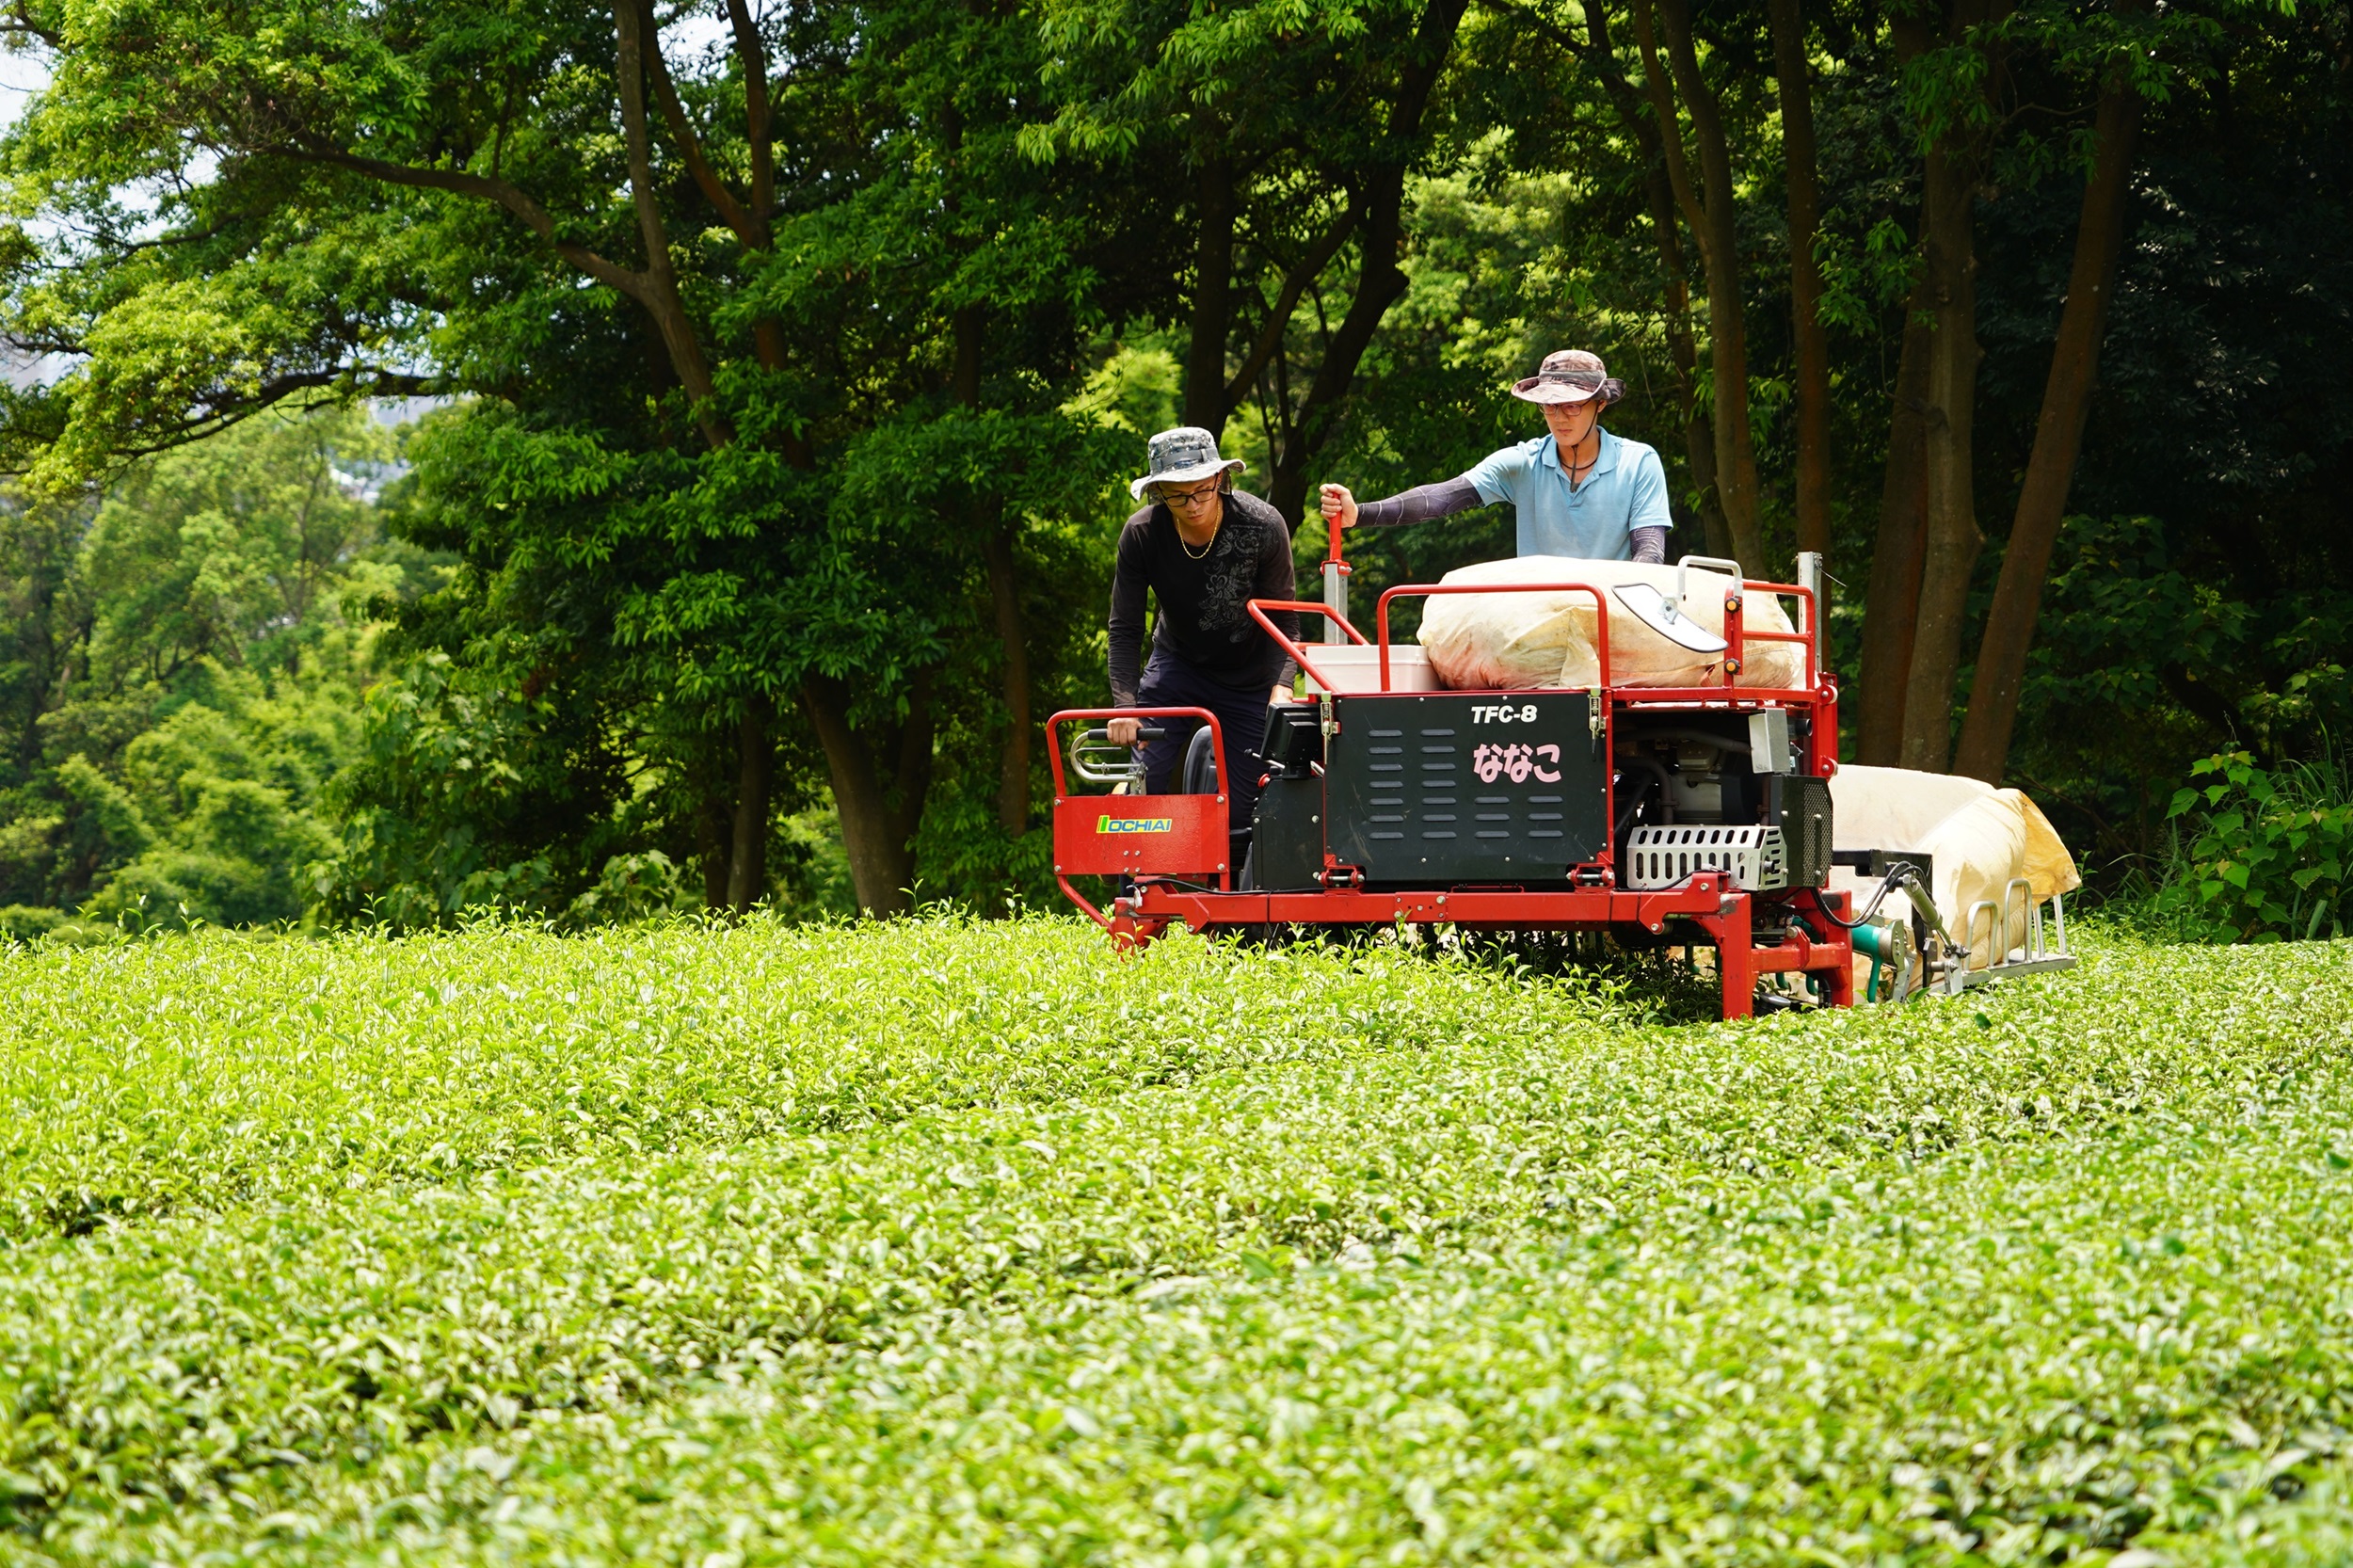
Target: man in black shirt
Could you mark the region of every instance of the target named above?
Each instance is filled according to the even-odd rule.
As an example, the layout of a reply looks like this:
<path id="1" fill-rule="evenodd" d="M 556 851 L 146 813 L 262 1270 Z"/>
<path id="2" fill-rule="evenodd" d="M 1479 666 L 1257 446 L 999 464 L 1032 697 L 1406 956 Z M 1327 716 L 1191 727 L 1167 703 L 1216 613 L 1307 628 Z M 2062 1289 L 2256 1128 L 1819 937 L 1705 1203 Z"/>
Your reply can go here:
<path id="1" fill-rule="evenodd" d="M 1231 828 L 1239 834 L 1251 823 L 1269 701 L 1290 701 L 1291 659 L 1246 612 L 1250 599 L 1292 600 L 1295 596 L 1290 533 L 1278 513 L 1262 500 L 1232 490 L 1231 476 L 1246 465 L 1219 456 L 1214 436 L 1204 428 L 1179 427 L 1150 438 L 1147 474 L 1131 483 L 1131 496 L 1153 499 L 1128 518 L 1119 537 L 1109 620 L 1109 681 L 1116 708 L 1197 706 L 1216 714 L 1225 738 Z M 1163 739 L 1145 743 L 1142 753 L 1149 792 L 1166 792 L 1198 722 L 1169 719 Z M 1149 661 L 1140 668 L 1147 589 L 1158 605 Z M 1140 720 L 1113 719 L 1107 729 L 1115 744 L 1136 744 Z M 1288 636 L 1297 636 L 1297 615 L 1286 612 L 1272 616 Z"/>

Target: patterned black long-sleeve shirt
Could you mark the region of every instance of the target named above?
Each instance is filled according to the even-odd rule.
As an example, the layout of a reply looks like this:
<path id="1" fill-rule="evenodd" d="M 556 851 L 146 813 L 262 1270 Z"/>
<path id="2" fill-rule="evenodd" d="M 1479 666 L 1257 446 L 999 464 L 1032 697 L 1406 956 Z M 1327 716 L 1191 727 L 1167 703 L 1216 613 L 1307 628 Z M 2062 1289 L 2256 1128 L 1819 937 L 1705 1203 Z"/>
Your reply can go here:
<path id="1" fill-rule="evenodd" d="M 1248 614 L 1249 599 L 1296 599 L 1290 533 L 1276 509 L 1259 498 L 1236 492 L 1225 495 L 1223 520 L 1209 548 L 1198 557 L 1182 543 L 1168 507 L 1155 502 L 1128 518 L 1119 538 L 1109 619 L 1109 680 L 1113 706 L 1135 707 L 1142 675 L 1144 627 L 1147 590 L 1160 608 L 1153 634 L 1154 650 L 1180 658 L 1208 679 L 1239 691 L 1288 682 L 1295 665 Z M 1298 637 L 1297 613 L 1284 612 L 1271 616 L 1289 637 Z"/>

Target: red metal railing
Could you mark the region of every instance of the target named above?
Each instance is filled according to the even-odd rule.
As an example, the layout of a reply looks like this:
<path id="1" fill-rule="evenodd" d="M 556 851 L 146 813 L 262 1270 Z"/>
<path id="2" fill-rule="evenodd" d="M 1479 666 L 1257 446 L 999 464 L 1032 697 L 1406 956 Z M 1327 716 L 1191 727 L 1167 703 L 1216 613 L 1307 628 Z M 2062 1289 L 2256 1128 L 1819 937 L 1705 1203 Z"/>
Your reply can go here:
<path id="1" fill-rule="evenodd" d="M 1744 579 L 1725 593 L 1724 633 L 1726 644 L 1721 689 L 1756 698 L 1777 696 L 1812 701 L 1821 678 L 1817 595 L 1802 585 Z M 1380 648 L 1380 691 L 1392 690 L 1387 611 L 1392 599 L 1464 594 L 1580 592 L 1593 596 L 1597 611 L 1596 661 L 1599 686 L 1610 688 L 1609 616 L 1606 594 L 1593 584 L 1573 583 L 1403 584 L 1384 591 L 1376 609 L 1376 640 Z M 1282 633 L 1265 611 L 1319 614 L 1334 621 L 1360 647 L 1369 642 L 1341 614 L 1328 604 L 1308 601 L 1252 600 L 1247 604 L 1252 617 L 1311 676 L 1327 690 L 1339 689 L 1314 663 L 1303 643 Z M 1746 645 L 1751 641 L 1791 643 L 1802 648 L 1802 680 L 1792 687 L 1740 687 L 1737 680 L 1746 662 Z M 1789 632 L 1753 630 L 1746 625 L 1745 598 L 1750 593 L 1798 599 L 1801 605 L 1802 628 Z M 1330 561 L 1339 556 L 1337 524 L 1333 521 Z M 1704 693 L 1711 688 L 1657 688 L 1657 692 Z"/>
<path id="2" fill-rule="evenodd" d="M 1118 922 L 1080 893 L 1071 881 L 1065 862 L 1077 816 L 1118 802 L 1138 807 L 1165 798 L 1144 795 L 1076 797 L 1069 794 L 1064 766 L 1062 729 L 1068 722 L 1117 719 L 1195 718 L 1209 726 L 1217 780 L 1215 797 L 1185 796 L 1168 802 L 1171 848 L 1178 859 L 1202 862 L 1175 869 L 1187 872 L 1212 868 L 1221 889 L 1231 889 L 1233 880 L 1226 805 L 1231 793 L 1222 726 L 1214 712 L 1196 707 L 1163 708 L 1068 710 L 1056 712 L 1047 722 L 1049 744 L 1049 768 L 1055 788 L 1054 826 L 1057 882 L 1067 898 L 1104 929 L 1119 937 Z M 1168 864 L 1146 865 L 1139 856 L 1128 866 L 1083 864 L 1074 868 L 1077 874 L 1109 874 L 1115 871 L 1167 873 Z M 1214 843 L 1204 847 L 1204 835 L 1214 834 Z"/>
<path id="3" fill-rule="evenodd" d="M 1253 599 L 1245 605 L 1252 617 L 1290 654 L 1298 664 L 1328 691 L 1339 690 L 1335 682 L 1315 665 L 1305 651 L 1305 645 L 1286 636 L 1274 624 L 1266 611 L 1311 612 L 1324 616 L 1340 626 L 1356 646 L 1366 646 L 1368 641 L 1351 623 L 1333 607 L 1320 602 L 1290 600 L 1263 600 Z M 1383 663 L 1385 691 L 1386 687 L 1385 648 Z"/>
<path id="4" fill-rule="evenodd" d="M 1432 597 L 1445 595 L 1508 593 L 1582 592 L 1593 597 L 1597 616 L 1596 638 L 1597 685 L 1604 690 L 1609 688 L 1609 612 L 1605 596 L 1598 587 L 1585 583 L 1515 584 L 1408 584 L 1390 587 L 1383 593 L 1377 604 L 1376 624 L 1379 644 L 1382 691 L 1389 690 L 1389 659 L 1388 613 L 1391 600 L 1401 597 Z"/>
<path id="5" fill-rule="evenodd" d="M 1186 717 L 1203 719 L 1210 728 L 1216 765 L 1217 792 L 1222 796 L 1230 793 L 1222 727 L 1215 714 L 1207 709 L 1193 707 L 1070 710 L 1057 712 L 1046 722 L 1049 739 L 1049 766 L 1057 798 L 1069 793 L 1064 773 L 1060 729 L 1065 723 L 1084 720 L 1135 719 L 1141 721 L 1163 717 Z"/>
<path id="6" fill-rule="evenodd" d="M 1801 600 L 1803 611 L 1802 629 L 1787 632 L 1751 630 L 1746 627 L 1744 611 L 1727 608 L 1726 633 L 1731 658 L 1742 659 L 1745 641 L 1797 643 L 1804 649 L 1804 677 L 1799 689 L 1812 689 L 1819 677 L 1819 650 L 1815 591 L 1800 585 L 1744 580 L 1741 594 L 1761 593 L 1773 598 L 1789 597 Z M 1738 672 L 1738 664 L 1728 667 L 1726 684 L 1733 684 Z M 1736 619 L 1740 623 L 1737 632 L 1733 629 Z"/>

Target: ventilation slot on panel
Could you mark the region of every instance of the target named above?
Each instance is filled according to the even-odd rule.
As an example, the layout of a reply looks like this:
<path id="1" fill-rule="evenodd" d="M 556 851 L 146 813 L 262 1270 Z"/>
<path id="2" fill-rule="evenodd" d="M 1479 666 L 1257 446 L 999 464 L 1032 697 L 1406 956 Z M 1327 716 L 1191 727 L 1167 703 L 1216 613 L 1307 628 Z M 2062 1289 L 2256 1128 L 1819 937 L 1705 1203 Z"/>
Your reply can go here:
<path id="1" fill-rule="evenodd" d="M 1780 889 L 1787 885 L 1785 837 L 1778 826 L 1673 825 L 1637 827 L 1628 837 L 1626 887 L 1638 890 L 1657 890 L 1677 887 L 1697 873 L 1722 873 L 1735 887 L 1753 891 Z"/>

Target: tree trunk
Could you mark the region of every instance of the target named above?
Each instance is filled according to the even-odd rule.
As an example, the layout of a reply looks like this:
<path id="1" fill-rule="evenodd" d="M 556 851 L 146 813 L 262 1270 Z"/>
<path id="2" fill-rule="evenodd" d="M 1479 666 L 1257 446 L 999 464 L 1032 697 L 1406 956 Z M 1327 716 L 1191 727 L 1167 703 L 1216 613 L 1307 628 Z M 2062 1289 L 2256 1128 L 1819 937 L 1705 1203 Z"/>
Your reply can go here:
<path id="1" fill-rule="evenodd" d="M 1409 282 L 1399 263 L 1403 244 L 1404 182 L 1426 110 L 1467 6 L 1467 0 L 1430 0 L 1417 27 L 1414 57 L 1407 63 L 1391 104 L 1385 149 L 1364 181 L 1364 221 L 1356 228 L 1363 252 L 1357 284 L 1347 313 L 1332 334 L 1300 409 L 1292 435 L 1276 456 L 1268 490 L 1269 501 L 1294 528 L 1300 520 L 1308 486 L 1307 469 L 1327 440 L 1357 369 L 1387 310 L 1405 293 Z"/>
<path id="2" fill-rule="evenodd" d="M 1648 0 L 1636 0 L 1634 12 L 1671 183 L 1700 247 L 1707 293 L 1718 493 L 1737 557 L 1747 570 L 1763 571 L 1767 564 L 1758 515 L 1758 491 L 1748 395 L 1744 310 L 1740 295 L 1731 166 L 1719 104 L 1702 76 L 1693 41 L 1689 0 L 1657 0 L 1674 90 L 1659 67 Z M 1678 93 L 1690 119 L 1700 163 L 1699 184 L 1692 182 L 1673 100 Z"/>
<path id="3" fill-rule="evenodd" d="M 1182 413 L 1186 422 L 1220 435 L 1230 408 L 1226 401 L 1226 356 L 1232 318 L 1232 255 L 1237 216 L 1232 166 L 1221 158 L 1209 158 L 1200 167 L 1196 188 L 1194 280 Z"/>
<path id="4" fill-rule="evenodd" d="M 2070 279 L 2032 450 L 1983 636 L 1955 770 L 1998 785 L 2005 768 L 2049 562 L 2061 522 L 2084 431 L 2123 232 L 2125 204 L 2142 100 L 2131 85 L 2120 78 L 2107 83 L 2097 111 L 2093 172 L 2085 191 Z"/>
<path id="5" fill-rule="evenodd" d="M 932 672 L 925 669 L 915 676 L 908 695 L 908 716 L 894 727 L 897 750 L 889 808 L 893 812 L 901 842 L 906 843 L 909 867 L 906 886 L 913 889 L 913 839 L 919 827 L 932 775 L 935 730 L 934 713 L 931 704 Z"/>
<path id="6" fill-rule="evenodd" d="M 1925 418 L 1929 333 L 1924 319 L 1926 297 L 1917 290 L 1908 301 L 1894 397 L 1880 516 L 1866 594 L 1856 710 L 1856 760 L 1868 765 L 1897 766 L 1901 759 L 1905 696 L 1916 630 L 1926 530 Z"/>
<path id="7" fill-rule="evenodd" d="M 1801 0 L 1771 0 L 1770 7 L 1780 99 L 1788 202 L 1793 327 L 1796 366 L 1796 427 L 1795 504 L 1798 551 L 1830 552 L 1829 446 L 1830 381 L 1826 335 L 1817 312 L 1823 286 L 1816 248 L 1819 206 L 1817 165 Z"/>
<path id="8" fill-rule="evenodd" d="M 826 758 L 855 891 L 862 913 L 879 919 L 904 914 L 910 908 L 914 869 L 911 840 L 929 784 L 932 731 L 927 677 L 918 677 L 905 721 L 877 735 L 851 724 L 849 684 L 830 677 L 813 676 L 804 682 L 800 696 Z M 898 754 L 894 778 L 886 782 L 877 757 L 886 748 Z"/>
<path id="9" fill-rule="evenodd" d="M 955 402 L 968 409 L 977 409 L 979 405 L 983 336 L 983 323 L 979 306 L 967 305 L 956 312 L 952 319 L 953 361 L 951 373 L 951 393 Z"/>
<path id="10" fill-rule="evenodd" d="M 1227 383 L 1222 406 L 1229 411 L 1241 407 L 1256 386 L 1263 371 L 1281 350 L 1288 326 L 1301 300 L 1314 285 L 1354 230 L 1360 214 L 1353 203 L 1306 249 L 1284 276 L 1273 305 L 1265 314 L 1258 335 Z"/>
<path id="11" fill-rule="evenodd" d="M 1645 163 L 1644 192 L 1662 264 L 1666 334 L 1673 371 L 1676 400 L 1706 553 L 1720 557 L 1734 555 L 1735 547 L 1719 503 L 1713 422 L 1697 406 L 1697 349 L 1690 319 L 1689 268 L 1680 241 L 1675 199 L 1665 165 L 1657 126 L 1618 65 L 1609 29 L 1607 8 L 1597 0 L 1586 6 L 1590 42 L 1580 46 L 1573 35 L 1536 17 L 1529 20 L 1581 56 L 1605 86 L 1624 129 L 1642 152 Z"/>
<path id="12" fill-rule="evenodd" d="M 1697 351 L 1690 320 L 1688 270 L 1679 238 L 1672 194 L 1662 168 L 1655 168 L 1645 182 L 1666 276 L 1666 329 L 1689 465 L 1696 492 L 1705 552 L 1721 558 L 1734 556 L 1737 549 L 1720 504 L 1713 421 L 1697 405 Z"/>
<path id="13" fill-rule="evenodd" d="M 705 907 L 713 912 L 727 907 L 730 856 L 729 827 L 732 805 L 718 787 L 719 780 L 709 774 L 710 759 L 696 770 L 692 779 L 701 798 L 696 815 L 696 847 L 702 872 Z"/>
<path id="14" fill-rule="evenodd" d="M 732 823 L 727 897 L 729 907 L 739 914 L 746 913 L 766 894 L 766 856 L 774 745 L 772 707 L 763 696 L 748 699 L 738 727 L 738 776 Z"/>
<path id="15" fill-rule="evenodd" d="M 1353 383 L 1354 372 L 1386 312 L 1407 290 L 1408 280 L 1396 260 L 1401 243 L 1402 171 L 1394 188 L 1375 197 L 1362 232 L 1364 253 L 1357 287 L 1348 311 L 1325 349 L 1289 440 L 1284 441 L 1273 464 L 1266 497 L 1288 524 L 1295 528 L 1300 520 L 1308 486 L 1308 466 L 1329 435 L 1334 416 Z"/>
<path id="16" fill-rule="evenodd" d="M 617 44 L 616 75 L 632 194 L 647 260 L 640 300 L 654 320 L 708 443 L 714 448 L 728 444 L 732 434 L 715 404 L 715 383 L 682 300 L 659 207 L 659 195 L 652 168 L 645 95 L 647 70 L 642 15 L 633 0 L 618 0 L 614 7 Z"/>
<path id="17" fill-rule="evenodd" d="M 1032 728 L 1029 664 L 1013 540 L 1000 520 L 992 520 L 982 535 L 1001 653 L 1003 698 L 1009 729 L 1001 750 L 998 808 L 1000 825 L 1010 838 L 1020 838 L 1028 828 L 1031 804 Z"/>
<path id="18" fill-rule="evenodd" d="M 1981 351 L 1975 334 L 1974 207 L 1978 167 L 1970 151 L 1939 142 L 1927 152 L 1923 200 L 1924 280 L 1930 314 L 1923 430 L 1926 520 L 1919 607 L 1905 695 L 1901 764 L 1911 768 L 1942 773 L 1950 758 L 1952 701 L 1971 574 L 1984 541 L 1974 508 L 1972 463 L 1975 381 Z"/>

